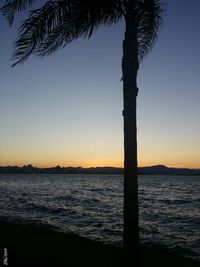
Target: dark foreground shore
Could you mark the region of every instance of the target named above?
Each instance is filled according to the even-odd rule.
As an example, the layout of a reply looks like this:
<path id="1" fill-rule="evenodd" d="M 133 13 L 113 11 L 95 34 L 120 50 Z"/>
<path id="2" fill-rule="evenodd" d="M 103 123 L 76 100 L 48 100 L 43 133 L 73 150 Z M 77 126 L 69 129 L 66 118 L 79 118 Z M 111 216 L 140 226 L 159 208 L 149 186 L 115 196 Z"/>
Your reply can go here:
<path id="1" fill-rule="evenodd" d="M 82 238 L 73 234 L 64 234 L 42 227 L 27 226 L 3 223 L 0 223 L 0 265 L 5 267 L 7 262 L 9 267 L 52 267 L 75 267 L 79 266 L 84 267 L 122 267 L 122 249 L 117 247 L 102 244 L 88 239 Z M 151 249 L 147 249 L 141 248 L 141 258 L 142 266 L 167 267 L 195 267 L 200 266 L 200 262 L 188 258 L 184 258 L 174 253 L 170 253 L 166 251 Z"/>

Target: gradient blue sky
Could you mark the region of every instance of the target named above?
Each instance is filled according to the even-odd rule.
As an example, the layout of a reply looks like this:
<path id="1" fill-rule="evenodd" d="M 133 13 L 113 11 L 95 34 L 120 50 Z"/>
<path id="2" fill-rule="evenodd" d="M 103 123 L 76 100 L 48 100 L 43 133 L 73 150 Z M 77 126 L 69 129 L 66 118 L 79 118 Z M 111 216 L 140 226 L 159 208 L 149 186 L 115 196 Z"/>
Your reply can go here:
<path id="1" fill-rule="evenodd" d="M 25 64 L 10 68 L 12 45 L 16 35 L 16 27 L 9 28 L 5 19 L 0 17 L 0 51 L 1 55 L 0 66 L 0 165 L 22 165 L 31 163 L 35 166 L 53 166 L 57 165 L 68 166 L 123 166 L 123 143 L 122 98 L 121 65 L 124 26 L 123 22 L 111 27 L 100 27 L 90 40 L 79 39 L 60 51 L 44 59 L 30 58 Z M 140 67 L 138 79 L 139 94 L 138 101 L 138 143 L 139 165 L 165 164 L 169 166 L 200 168 L 200 89 L 200 57 L 199 53 L 200 41 L 200 0 L 185 0 L 163 1 L 166 5 L 166 14 L 163 27 L 160 31 L 158 40 L 153 50 L 144 60 Z"/>

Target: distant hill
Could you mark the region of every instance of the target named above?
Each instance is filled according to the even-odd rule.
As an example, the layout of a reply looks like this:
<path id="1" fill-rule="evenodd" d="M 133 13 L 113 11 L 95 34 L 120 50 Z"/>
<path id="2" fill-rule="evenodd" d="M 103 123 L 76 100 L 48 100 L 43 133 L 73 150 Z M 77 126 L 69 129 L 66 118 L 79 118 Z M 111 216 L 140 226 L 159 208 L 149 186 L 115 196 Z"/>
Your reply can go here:
<path id="1" fill-rule="evenodd" d="M 14 166 L 12 166 L 0 167 L 0 174 L 10 173 L 14 173 L 41 174 L 123 174 L 123 168 L 109 167 L 93 167 L 89 168 L 75 167 L 62 167 L 58 166 L 49 168 L 40 168 L 34 167 L 30 164 L 22 167 Z M 141 175 L 191 175 L 200 176 L 200 169 L 175 168 L 168 167 L 164 165 L 154 165 L 156 166 L 140 167 L 138 169 L 138 173 Z"/>
<path id="2" fill-rule="evenodd" d="M 148 175 L 183 175 L 200 175 L 200 170 L 198 169 L 180 168 L 176 168 L 168 167 L 164 165 L 154 165 L 156 166 L 144 167 L 139 168 L 139 174 Z"/>

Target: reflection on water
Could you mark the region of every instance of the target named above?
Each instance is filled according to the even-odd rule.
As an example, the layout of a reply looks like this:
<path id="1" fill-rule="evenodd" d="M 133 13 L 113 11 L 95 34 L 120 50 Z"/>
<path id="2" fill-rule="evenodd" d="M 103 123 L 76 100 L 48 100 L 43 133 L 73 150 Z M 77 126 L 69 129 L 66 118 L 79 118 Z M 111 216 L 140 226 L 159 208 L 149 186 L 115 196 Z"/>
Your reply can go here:
<path id="1" fill-rule="evenodd" d="M 123 177 L 119 175 L 89 175 L 85 174 L 77 175 L 18 175 L 0 174 L 0 218 L 3 220 L 13 221 L 23 223 L 44 223 L 57 228 L 58 230 L 67 232 L 72 231 L 84 236 L 110 243 L 121 244 L 122 240 L 123 212 Z M 154 245 L 166 247 L 173 250 L 178 250 L 185 255 L 200 259 L 200 239 L 199 234 L 200 226 L 199 222 L 200 212 L 200 177 L 176 176 L 139 176 L 139 183 L 140 225 L 141 243 L 147 245 Z"/>

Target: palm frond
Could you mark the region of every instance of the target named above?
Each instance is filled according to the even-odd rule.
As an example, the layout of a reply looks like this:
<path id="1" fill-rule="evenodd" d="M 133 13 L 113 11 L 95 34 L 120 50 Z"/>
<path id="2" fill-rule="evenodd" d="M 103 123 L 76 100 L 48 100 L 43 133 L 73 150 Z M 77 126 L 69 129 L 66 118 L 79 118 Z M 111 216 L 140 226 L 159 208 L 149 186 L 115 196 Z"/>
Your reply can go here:
<path id="1" fill-rule="evenodd" d="M 112 0 L 107 2 L 96 3 L 90 0 L 73 0 L 69 1 L 47 1 L 45 5 L 39 9 L 31 11 L 30 15 L 22 24 L 20 28 L 18 38 L 16 42 L 16 51 L 12 58 L 17 61 L 13 65 L 24 62 L 32 53 L 38 56 L 45 56 L 50 54 L 55 51 L 60 47 L 62 47 L 71 42 L 71 41 L 80 37 L 89 38 L 99 25 L 104 24 L 110 24 L 117 23 L 122 16 L 121 9 L 120 9 L 116 0 Z"/>
<path id="2" fill-rule="evenodd" d="M 137 31 L 138 45 L 138 49 L 139 61 L 141 61 L 146 54 L 151 50 L 154 44 L 157 39 L 157 35 L 159 27 L 162 25 L 162 16 L 164 11 L 161 6 L 162 6 L 159 0 L 140 0 L 142 1 L 137 1 L 136 10 L 136 17 Z"/>
<path id="3" fill-rule="evenodd" d="M 15 13 L 23 10 L 27 8 L 28 7 L 32 6 L 32 4 L 37 0 L 6 0 L 4 5 L 1 9 L 2 12 L 4 16 L 6 16 L 10 25 L 12 25 L 14 19 Z"/>
<path id="4" fill-rule="evenodd" d="M 54 2 L 48 1 L 42 8 L 35 10 L 31 11 L 29 18 L 24 21 L 21 26 L 19 30 L 18 38 L 15 44 L 16 50 L 13 55 L 13 59 L 17 61 L 12 65 L 14 66 L 19 63 L 23 63 L 29 56 L 37 51 L 38 51 L 40 45 L 48 35 L 54 34 L 54 29 L 57 24 L 59 20 L 59 13 Z"/>
<path id="5" fill-rule="evenodd" d="M 103 0 L 99 1 L 89 0 L 49 0 L 40 8 L 30 11 L 29 16 L 22 24 L 20 28 L 17 40 L 15 44 L 16 49 L 13 58 L 16 61 L 13 65 L 24 62 L 31 54 L 34 54 L 41 57 L 46 56 L 56 51 L 59 47 L 63 47 L 72 41 L 80 37 L 86 38 L 90 38 L 94 31 L 102 24 L 113 24 L 118 22 L 123 16 L 125 17 L 129 7 L 135 11 L 132 14 L 137 26 L 138 52 L 140 61 L 148 52 L 152 47 L 157 38 L 157 32 L 162 20 L 161 18 L 163 11 L 159 0 Z M 9 23 L 12 24 L 15 13 L 22 10 L 26 10 L 37 0 L 5 0 L 5 5 L 0 9 L 8 19 Z"/>

